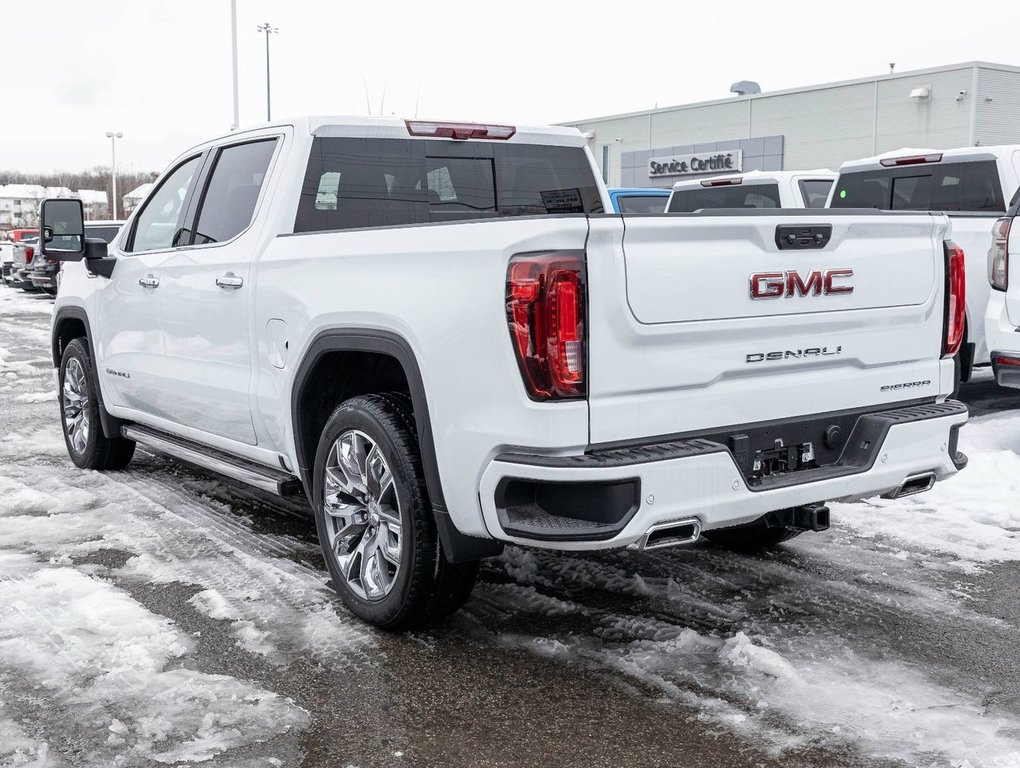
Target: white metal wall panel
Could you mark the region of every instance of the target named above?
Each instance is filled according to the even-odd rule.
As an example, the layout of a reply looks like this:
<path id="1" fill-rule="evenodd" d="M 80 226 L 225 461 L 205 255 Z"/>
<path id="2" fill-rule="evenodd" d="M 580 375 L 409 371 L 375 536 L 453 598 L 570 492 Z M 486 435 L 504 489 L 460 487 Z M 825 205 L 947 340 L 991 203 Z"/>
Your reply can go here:
<path id="1" fill-rule="evenodd" d="M 870 155 L 872 146 L 873 110 L 874 95 L 873 84 L 854 84 L 810 92 L 792 93 L 754 99 L 752 110 L 752 130 L 754 135 L 785 134 L 785 155 L 784 170 L 810 169 L 824 167 L 835 169 L 846 159 Z"/>
<path id="2" fill-rule="evenodd" d="M 951 148 L 969 145 L 969 133 L 973 68 L 963 69 L 887 80 L 878 82 L 878 114 L 876 152 L 880 153 L 905 147 Z M 911 91 L 926 86 L 930 88 L 930 96 L 926 98 L 910 98 Z"/>
<path id="3" fill-rule="evenodd" d="M 744 138 L 759 134 L 748 134 L 747 99 L 737 99 L 730 103 L 715 104 L 699 107 L 658 112 L 651 115 L 650 147 L 665 147 L 679 145 L 705 143 Z"/>
<path id="4" fill-rule="evenodd" d="M 981 68 L 979 75 L 977 114 L 977 140 L 980 145 L 991 145 L 1020 143 L 1020 73 Z"/>

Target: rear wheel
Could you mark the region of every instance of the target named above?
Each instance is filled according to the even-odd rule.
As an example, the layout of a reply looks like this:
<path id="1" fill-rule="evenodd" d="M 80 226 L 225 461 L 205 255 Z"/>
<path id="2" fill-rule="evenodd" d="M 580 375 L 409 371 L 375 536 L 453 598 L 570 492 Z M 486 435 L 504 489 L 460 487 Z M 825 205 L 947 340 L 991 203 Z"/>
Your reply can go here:
<path id="1" fill-rule="evenodd" d="M 59 371 L 59 399 L 64 438 L 71 461 L 80 468 L 97 470 L 120 469 L 127 465 L 132 457 L 135 447 L 134 441 L 118 438 L 107 438 L 102 431 L 99 412 L 99 402 L 88 345 L 83 338 L 71 340 L 65 349 Z"/>
<path id="2" fill-rule="evenodd" d="M 454 565 L 447 561 L 440 544 L 424 478 L 413 417 L 405 399 L 399 395 L 367 395 L 346 400 L 330 415 L 317 448 L 314 477 L 316 496 L 315 516 L 320 543 L 335 588 L 351 611 L 370 624 L 392 631 L 412 628 L 452 613 L 468 599 L 478 573 L 478 561 Z"/>
<path id="3" fill-rule="evenodd" d="M 803 530 L 780 525 L 769 524 L 768 514 L 749 524 L 706 531 L 702 535 L 715 544 L 739 551 L 752 551 L 770 549 L 801 534 Z"/>

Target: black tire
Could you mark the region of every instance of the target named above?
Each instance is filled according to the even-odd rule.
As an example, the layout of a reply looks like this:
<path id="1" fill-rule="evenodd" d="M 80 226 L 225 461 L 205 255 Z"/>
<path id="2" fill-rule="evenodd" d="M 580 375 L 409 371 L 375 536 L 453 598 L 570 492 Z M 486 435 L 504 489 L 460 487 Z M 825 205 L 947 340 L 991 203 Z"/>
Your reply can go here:
<path id="1" fill-rule="evenodd" d="M 123 468 L 131 461 L 135 448 L 135 442 L 122 438 L 107 438 L 102 431 L 99 400 L 97 396 L 98 386 L 95 380 L 88 344 L 82 337 L 71 341 L 64 350 L 59 371 L 59 387 L 58 396 L 65 444 L 72 462 L 79 468 L 97 470 L 114 470 Z M 76 441 L 69 432 L 69 422 L 76 414 L 75 408 L 69 404 L 64 390 L 69 366 L 73 375 L 80 373 L 79 383 L 87 397 L 87 405 L 83 408 L 85 428 L 84 439 Z"/>
<path id="2" fill-rule="evenodd" d="M 398 394 L 375 394 L 351 398 L 335 409 L 325 425 L 317 448 L 313 476 L 314 511 L 318 535 L 333 586 L 353 613 L 366 622 L 382 629 L 397 631 L 418 627 L 453 613 L 468 599 L 478 573 L 479 561 L 456 564 L 448 563 L 441 546 L 425 481 L 413 415 L 406 397 Z M 374 599 L 358 593 L 343 572 L 338 554 L 331 545 L 331 535 L 335 536 L 335 518 L 327 515 L 324 504 L 326 467 L 337 441 L 352 430 L 364 435 L 380 450 L 392 477 L 400 515 L 399 564 L 387 593 Z M 341 552 L 349 552 L 352 544 L 339 544 Z"/>
<path id="3" fill-rule="evenodd" d="M 768 514 L 749 524 L 718 529 L 703 532 L 703 536 L 713 543 L 727 548 L 739 551 L 758 551 L 770 549 L 803 533 L 803 529 L 797 529 L 779 525 L 771 525 L 767 522 Z"/>

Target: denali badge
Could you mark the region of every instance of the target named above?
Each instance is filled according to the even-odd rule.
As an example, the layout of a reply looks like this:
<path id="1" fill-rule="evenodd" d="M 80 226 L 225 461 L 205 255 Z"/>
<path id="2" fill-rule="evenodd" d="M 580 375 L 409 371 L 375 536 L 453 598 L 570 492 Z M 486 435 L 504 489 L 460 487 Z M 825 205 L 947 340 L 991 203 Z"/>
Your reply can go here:
<path id="1" fill-rule="evenodd" d="M 834 281 L 851 278 L 854 273 L 852 269 L 834 269 L 823 271 L 817 270 L 810 272 L 805 279 L 797 271 L 754 273 L 750 276 L 750 298 L 755 299 L 767 299 L 783 297 L 790 298 L 796 296 L 846 294 L 853 293 L 854 286 L 843 284 L 836 285 Z"/>
<path id="2" fill-rule="evenodd" d="M 120 377 L 127 379 L 130 379 L 131 377 L 129 373 L 116 370 L 108 368 L 106 368 L 105 371 L 108 375 Z"/>
<path id="3" fill-rule="evenodd" d="M 842 350 L 842 346 L 837 346 L 833 351 L 826 347 L 817 347 L 800 349 L 747 354 L 745 362 L 749 364 L 766 361 L 777 361 L 786 359 L 813 358 L 824 356 L 828 356 L 841 355 Z"/>

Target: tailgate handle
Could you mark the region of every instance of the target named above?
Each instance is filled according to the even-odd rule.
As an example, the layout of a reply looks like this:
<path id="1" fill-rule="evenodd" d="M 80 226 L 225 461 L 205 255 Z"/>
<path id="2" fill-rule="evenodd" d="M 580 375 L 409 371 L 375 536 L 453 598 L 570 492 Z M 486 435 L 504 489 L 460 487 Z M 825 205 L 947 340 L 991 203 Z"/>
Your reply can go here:
<path id="1" fill-rule="evenodd" d="M 775 240 L 777 247 L 781 250 L 823 249 L 831 239 L 832 227 L 829 223 L 820 225 L 780 225 L 776 227 Z"/>

